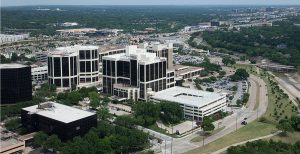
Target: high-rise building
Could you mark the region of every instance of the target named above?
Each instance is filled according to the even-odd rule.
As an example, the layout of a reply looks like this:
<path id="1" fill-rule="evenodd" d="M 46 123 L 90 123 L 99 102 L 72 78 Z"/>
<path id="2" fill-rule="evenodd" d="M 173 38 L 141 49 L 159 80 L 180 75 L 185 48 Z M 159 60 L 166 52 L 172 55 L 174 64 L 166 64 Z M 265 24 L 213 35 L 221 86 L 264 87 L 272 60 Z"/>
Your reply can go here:
<path id="1" fill-rule="evenodd" d="M 69 89 L 73 87 L 90 86 L 99 84 L 99 61 L 98 46 L 81 46 L 77 45 L 75 46 L 64 47 L 58 48 L 53 52 L 49 52 L 48 57 L 48 80 L 49 84 L 55 84 L 58 89 Z"/>
<path id="2" fill-rule="evenodd" d="M 32 67 L 19 64 L 0 64 L 1 84 L 1 89 L 0 87 L 1 93 L 1 104 L 9 104 L 18 102 L 23 101 L 27 101 L 32 100 L 32 91 L 31 72 L 31 68 Z"/>
<path id="3" fill-rule="evenodd" d="M 167 88 L 167 58 L 161 57 L 156 56 L 156 53 L 149 53 L 146 49 L 138 48 L 135 46 L 126 46 L 126 53 L 104 56 L 102 61 L 103 65 L 103 92 L 123 98 L 136 100 L 139 99 L 148 100 L 148 92 L 154 91 L 158 91 L 163 90 Z M 172 75 L 175 73 L 169 73 Z"/>
<path id="4" fill-rule="evenodd" d="M 139 48 L 144 48 L 148 51 L 146 52 L 155 53 L 156 53 L 157 58 L 158 57 L 162 57 L 167 58 L 167 68 L 170 69 L 173 67 L 173 44 L 171 43 L 165 44 L 161 44 L 157 42 L 149 44 L 148 43 L 144 43 L 139 45 Z"/>

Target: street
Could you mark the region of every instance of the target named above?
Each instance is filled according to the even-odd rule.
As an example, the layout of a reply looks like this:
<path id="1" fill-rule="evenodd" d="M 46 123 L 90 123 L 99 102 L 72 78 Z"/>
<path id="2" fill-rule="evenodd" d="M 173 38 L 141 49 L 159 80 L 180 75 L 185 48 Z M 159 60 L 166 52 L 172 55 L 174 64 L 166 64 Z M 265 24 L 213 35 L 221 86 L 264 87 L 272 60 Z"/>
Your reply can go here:
<path id="1" fill-rule="evenodd" d="M 192 133 L 184 137 L 180 138 L 166 138 L 164 134 L 162 134 L 155 132 L 156 136 L 161 136 L 164 141 L 161 145 L 164 147 L 160 150 L 160 145 L 154 147 L 155 152 L 160 151 L 160 153 L 164 154 L 179 153 L 183 153 L 187 152 L 196 148 L 202 147 L 202 146 L 212 142 L 230 133 L 235 131 L 244 126 L 240 124 L 246 116 L 248 123 L 253 121 L 264 114 L 266 111 L 268 103 L 267 88 L 265 82 L 261 79 L 254 75 L 250 75 L 249 80 L 251 82 L 251 86 L 249 90 L 250 96 L 248 107 L 249 108 L 243 107 L 239 109 L 233 114 L 224 118 L 224 119 L 214 122 L 215 126 L 220 122 L 219 128 L 225 126 L 225 128 L 219 132 L 213 135 L 206 138 L 204 142 L 194 143 L 190 142 L 190 140 L 198 135 L 199 130 Z M 259 105 L 258 110 L 254 110 L 256 99 L 257 94 L 258 94 Z M 258 88 L 259 88 L 260 93 L 257 93 Z M 254 83 L 259 83 L 257 84 Z"/>

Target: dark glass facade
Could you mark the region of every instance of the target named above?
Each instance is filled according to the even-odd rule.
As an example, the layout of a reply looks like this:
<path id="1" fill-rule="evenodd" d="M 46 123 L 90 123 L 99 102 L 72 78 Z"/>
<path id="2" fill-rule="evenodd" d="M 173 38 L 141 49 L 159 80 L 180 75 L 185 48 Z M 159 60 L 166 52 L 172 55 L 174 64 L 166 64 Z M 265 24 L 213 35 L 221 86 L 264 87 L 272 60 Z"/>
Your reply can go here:
<path id="1" fill-rule="evenodd" d="M 97 127 L 97 118 L 96 114 L 68 123 L 66 123 L 42 116 L 38 114 L 29 114 L 28 111 L 22 109 L 21 112 L 21 119 L 22 125 L 30 131 L 43 131 L 47 133 L 48 134 L 55 134 L 63 141 L 71 140 L 73 137 L 78 136 L 82 136 L 88 132 L 92 127 Z"/>
<path id="2" fill-rule="evenodd" d="M 103 76 L 104 74 L 103 81 L 103 92 L 105 93 L 114 94 L 113 85 L 115 83 L 122 84 L 134 87 L 139 87 L 140 91 L 140 98 L 145 99 L 145 93 L 148 88 L 152 88 L 153 91 L 158 91 L 166 89 L 166 71 L 167 65 L 166 61 L 154 62 L 155 63 L 146 64 L 140 63 L 138 64 L 137 60 L 133 59 L 129 61 L 114 61 L 106 59 L 103 59 Z"/>
<path id="3" fill-rule="evenodd" d="M 17 68 L 1 68 L 0 72 L 1 76 L 1 104 L 10 104 L 23 101 L 27 101 L 32 100 L 32 92 L 31 71 L 31 67 L 25 66 L 27 67 Z"/>
<path id="4" fill-rule="evenodd" d="M 71 87 L 73 83 L 74 84 L 76 85 L 77 83 L 77 73 L 78 75 L 77 68 L 77 57 L 75 56 L 71 57 L 48 57 L 48 80 L 49 84 L 55 84 L 58 88 L 61 87 Z"/>

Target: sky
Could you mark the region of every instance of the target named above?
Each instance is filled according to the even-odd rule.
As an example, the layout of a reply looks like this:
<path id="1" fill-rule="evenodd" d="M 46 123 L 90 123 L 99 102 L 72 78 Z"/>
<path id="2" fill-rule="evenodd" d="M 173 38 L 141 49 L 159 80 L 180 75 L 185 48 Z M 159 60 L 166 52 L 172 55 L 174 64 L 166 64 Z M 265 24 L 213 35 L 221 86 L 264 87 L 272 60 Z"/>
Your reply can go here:
<path id="1" fill-rule="evenodd" d="M 13 6 L 34 5 L 300 5 L 300 0 L 1 0 L 1 6 Z"/>

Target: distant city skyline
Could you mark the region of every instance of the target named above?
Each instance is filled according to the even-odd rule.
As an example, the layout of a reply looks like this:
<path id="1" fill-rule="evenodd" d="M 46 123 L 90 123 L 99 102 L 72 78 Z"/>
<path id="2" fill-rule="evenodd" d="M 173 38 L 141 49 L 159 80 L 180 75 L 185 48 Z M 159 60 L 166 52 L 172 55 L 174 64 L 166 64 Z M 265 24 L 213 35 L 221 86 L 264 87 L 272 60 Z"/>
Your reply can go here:
<path id="1" fill-rule="evenodd" d="M 86 1 L 78 0 L 71 0 L 73 1 L 67 0 L 2 0 L 1 2 L 1 6 L 12 6 L 45 5 L 300 5 L 300 0 L 183 0 L 185 1 L 179 0 L 150 0 L 152 1 L 146 0 L 100 0 L 102 1 L 96 0 L 84 0 Z"/>

